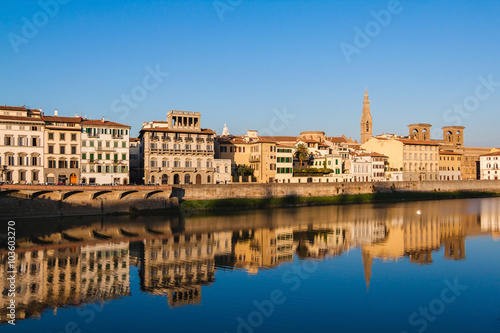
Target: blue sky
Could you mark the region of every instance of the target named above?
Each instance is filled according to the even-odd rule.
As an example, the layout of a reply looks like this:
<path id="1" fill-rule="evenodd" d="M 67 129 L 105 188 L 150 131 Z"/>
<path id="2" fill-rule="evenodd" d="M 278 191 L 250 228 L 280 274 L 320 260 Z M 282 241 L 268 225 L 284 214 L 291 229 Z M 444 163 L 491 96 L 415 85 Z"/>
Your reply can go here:
<path id="1" fill-rule="evenodd" d="M 54 0 L 30 1 L 17 0 L 0 2 L 0 104 L 42 108 L 47 115 L 58 109 L 60 115 L 86 115 L 90 118 L 104 118 L 134 126 L 131 133 L 136 135 L 143 121 L 164 120 L 169 109 L 202 112 L 202 126 L 220 132 L 226 122 L 232 134 L 243 134 L 248 128 L 278 135 L 295 135 L 304 130 L 322 130 L 333 136 L 345 134 L 359 140 L 359 127 L 364 89 L 369 88 L 375 135 L 383 132 L 407 134 L 407 124 L 423 122 L 433 124 L 433 137 L 440 138 L 442 125 L 466 125 L 465 144 L 472 146 L 500 146 L 497 129 L 500 98 L 500 19 L 500 1 L 401 1 L 397 6 L 391 1 L 265 1 L 261 0 L 179 1 L 146 1 L 60 0 L 55 11 Z M 390 13 L 382 24 L 377 22 L 373 13 Z M 340 45 L 355 47 L 357 51 L 346 57 Z M 290 115 L 284 122 L 275 115 L 285 112 Z M 148 74 L 158 70 L 163 73 L 155 79 Z M 364 40 L 358 36 L 356 30 L 368 35 Z M 123 95 L 135 96 L 125 102 Z M 37 31 L 28 30 L 31 24 Z"/>

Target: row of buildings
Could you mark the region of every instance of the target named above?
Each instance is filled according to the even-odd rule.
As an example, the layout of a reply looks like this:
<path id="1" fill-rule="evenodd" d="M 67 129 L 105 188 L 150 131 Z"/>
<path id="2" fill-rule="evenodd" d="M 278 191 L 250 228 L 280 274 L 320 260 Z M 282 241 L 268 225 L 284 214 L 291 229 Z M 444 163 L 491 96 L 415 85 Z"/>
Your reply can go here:
<path id="1" fill-rule="evenodd" d="M 165 185 L 188 184 L 225 184 L 233 182 L 281 183 L 328 182 L 423 181 L 473 180 L 477 179 L 498 180 L 500 148 L 468 147 L 464 145 L 464 126 L 443 126 L 443 139 L 431 139 L 431 124 L 410 124 L 408 135 L 386 134 L 374 136 L 372 132 L 373 123 L 368 95 L 365 91 L 361 121 L 361 139 L 359 143 L 345 136 L 331 137 L 320 131 L 301 132 L 299 136 L 263 136 L 252 130 L 243 135 L 231 135 L 226 125 L 219 136 L 213 130 L 201 128 L 201 116 L 200 112 L 168 111 L 166 121 L 144 122 L 138 137 L 130 137 L 130 126 L 101 119 L 94 120 L 79 116 L 65 117 L 44 115 L 41 109 L 0 106 L 0 181 L 15 183 L 100 184 L 156 184 Z"/>
<path id="2" fill-rule="evenodd" d="M 30 109 L 23 107 L 0 106 L 0 169 L 2 181 L 23 184 L 39 184 L 43 183 L 66 184 L 77 184 L 81 183 L 90 184 L 129 184 L 129 137 L 130 126 L 116 123 L 102 119 L 98 120 L 87 119 L 76 115 L 72 117 L 59 117 L 56 109 L 53 116 L 44 115 L 41 109 Z"/>

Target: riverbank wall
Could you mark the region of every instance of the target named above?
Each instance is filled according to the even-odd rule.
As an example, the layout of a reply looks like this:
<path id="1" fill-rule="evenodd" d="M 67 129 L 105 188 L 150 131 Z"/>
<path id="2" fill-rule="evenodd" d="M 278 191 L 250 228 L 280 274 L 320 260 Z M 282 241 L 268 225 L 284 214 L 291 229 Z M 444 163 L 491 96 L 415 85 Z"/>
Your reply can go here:
<path id="1" fill-rule="evenodd" d="M 177 211 L 180 204 L 188 209 L 197 210 L 209 210 L 223 208 L 236 209 L 240 207 L 249 209 L 253 208 L 312 205 L 317 204 L 336 204 L 412 200 L 426 200 L 494 196 L 500 196 L 500 181 L 454 181 L 345 183 L 258 184 L 192 185 L 177 185 L 173 187 L 156 186 L 116 187 L 54 187 L 15 185 L 0 186 L 0 218 L 59 216 L 72 216 L 118 214 L 143 214 L 147 212 L 156 212 Z"/>

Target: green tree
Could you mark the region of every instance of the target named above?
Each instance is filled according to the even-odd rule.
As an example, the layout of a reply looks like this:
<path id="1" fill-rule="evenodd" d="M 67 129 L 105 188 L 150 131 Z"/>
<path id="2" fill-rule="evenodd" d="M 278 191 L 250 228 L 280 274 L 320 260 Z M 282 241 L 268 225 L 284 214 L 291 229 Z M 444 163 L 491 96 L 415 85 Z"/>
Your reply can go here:
<path id="1" fill-rule="evenodd" d="M 304 143 L 300 143 L 302 144 L 297 145 L 295 154 L 298 159 L 299 159 L 300 163 L 300 167 L 302 170 L 303 162 L 303 161 L 308 160 L 310 156 L 309 152 L 305 144 Z"/>

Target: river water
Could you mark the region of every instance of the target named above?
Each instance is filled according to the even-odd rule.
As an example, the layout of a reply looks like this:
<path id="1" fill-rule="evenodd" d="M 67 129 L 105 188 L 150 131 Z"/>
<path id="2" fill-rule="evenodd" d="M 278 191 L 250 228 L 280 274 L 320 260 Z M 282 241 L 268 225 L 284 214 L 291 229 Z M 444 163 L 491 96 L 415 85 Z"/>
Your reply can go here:
<path id="1" fill-rule="evenodd" d="M 57 219 L 16 220 L 15 295 L 9 297 L 9 260 L 7 246 L 8 221 L 1 221 L 0 280 L 0 332 L 131 332 L 144 331 L 179 332 L 500 332 L 500 198 L 417 202 L 389 204 L 310 207 L 238 212 L 207 216 L 88 217 Z M 15 326 L 9 324 L 8 306 L 15 299 Z"/>

